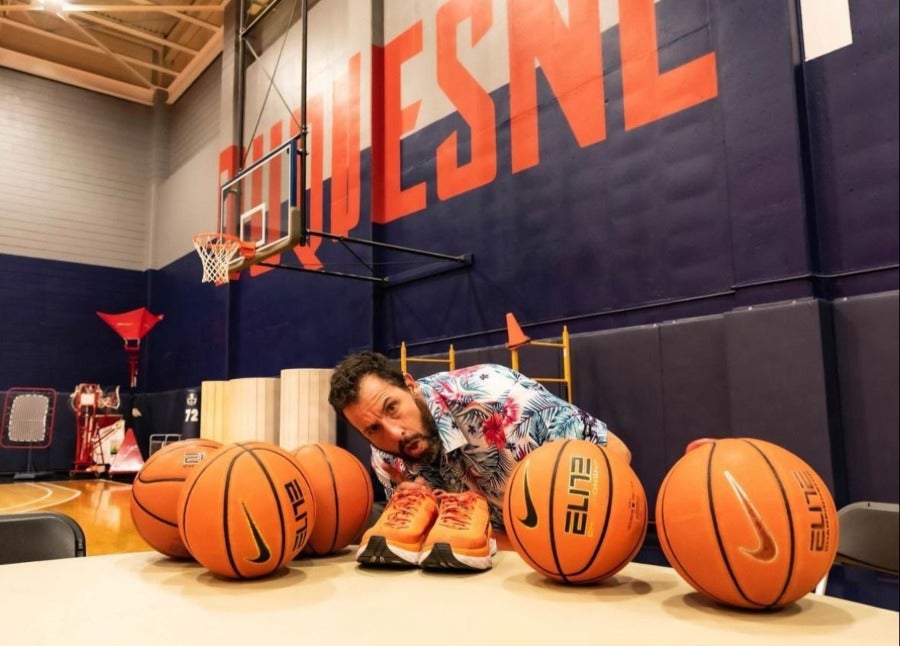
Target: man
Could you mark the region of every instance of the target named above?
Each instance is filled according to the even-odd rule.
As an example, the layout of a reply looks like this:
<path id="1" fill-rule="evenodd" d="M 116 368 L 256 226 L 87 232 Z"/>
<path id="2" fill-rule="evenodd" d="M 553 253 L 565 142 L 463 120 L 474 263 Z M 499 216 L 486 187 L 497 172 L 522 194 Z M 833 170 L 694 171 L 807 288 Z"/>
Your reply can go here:
<path id="1" fill-rule="evenodd" d="M 503 496 L 510 475 L 517 462 L 546 441 L 561 439 L 587 439 L 630 461 L 629 449 L 599 420 L 554 395 L 537 382 L 498 364 L 485 364 L 437 374 L 418 380 L 395 369 L 385 356 L 368 350 L 345 357 L 332 374 L 329 403 L 372 444 L 372 465 L 390 501 L 378 523 L 364 535 L 357 559 L 364 564 L 418 565 L 439 569 L 485 569 L 490 566 L 492 528 L 503 530 Z"/>

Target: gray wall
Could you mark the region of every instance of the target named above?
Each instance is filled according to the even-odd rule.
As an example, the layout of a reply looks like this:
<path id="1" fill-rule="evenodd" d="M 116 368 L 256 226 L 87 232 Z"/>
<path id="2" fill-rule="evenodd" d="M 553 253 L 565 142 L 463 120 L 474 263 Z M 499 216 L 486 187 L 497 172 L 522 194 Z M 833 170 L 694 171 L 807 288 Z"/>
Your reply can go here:
<path id="1" fill-rule="evenodd" d="M 0 195 L 4 196 L 0 221 L 0 253 L 68 261 L 125 269 L 145 269 L 147 265 L 147 225 L 149 214 L 148 154 L 153 136 L 152 109 L 140 105 L 0 68 Z"/>

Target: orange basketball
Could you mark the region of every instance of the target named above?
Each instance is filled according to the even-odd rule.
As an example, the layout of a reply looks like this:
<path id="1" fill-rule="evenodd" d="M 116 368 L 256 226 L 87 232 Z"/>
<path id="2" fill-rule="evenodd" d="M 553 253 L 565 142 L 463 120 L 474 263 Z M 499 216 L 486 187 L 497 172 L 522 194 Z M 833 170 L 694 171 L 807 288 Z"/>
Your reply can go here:
<path id="1" fill-rule="evenodd" d="M 198 467 L 185 483 L 179 502 L 179 527 L 182 540 L 196 560 L 212 572 L 228 578 L 249 579 L 270 575 L 294 558 L 304 548 L 315 521 L 315 503 L 309 481 L 291 453 L 274 444 L 263 442 L 240 442 L 225 446 Z"/>
<path id="2" fill-rule="evenodd" d="M 566 583 L 588 583 L 602 581 L 622 569 L 636 556 L 644 541 L 648 523 L 647 501 L 643 486 L 627 462 L 607 453 L 605 449 L 587 440 L 559 440 L 540 446 L 518 463 L 511 473 L 503 504 L 504 523 L 510 543 L 522 558 L 537 572 L 549 578 Z"/>
<path id="3" fill-rule="evenodd" d="M 670 564 L 697 591 L 723 604 L 750 609 L 770 609 L 787 605 L 809 593 L 831 568 L 837 548 L 838 524 L 834 502 L 825 484 L 809 465 L 792 453 L 774 444 L 756 439 L 722 439 L 692 448 L 669 471 L 660 488 L 655 513 L 657 529 L 662 549 Z"/>
<path id="4" fill-rule="evenodd" d="M 221 443 L 206 439 L 188 439 L 168 444 L 151 455 L 136 475 L 131 488 L 131 517 L 138 532 L 153 549 L 173 558 L 188 559 L 192 556 L 181 540 L 177 523 L 178 513 L 178 501 L 186 478 L 201 462 L 221 447 Z"/>
<path id="5" fill-rule="evenodd" d="M 373 490 L 370 476 L 363 463 L 350 452 L 334 444 L 316 443 L 297 448 L 293 453 L 310 482 L 316 502 L 316 521 L 303 552 L 314 555 L 323 555 L 335 552 L 344 548 L 360 535 L 367 525 L 373 506 Z"/>

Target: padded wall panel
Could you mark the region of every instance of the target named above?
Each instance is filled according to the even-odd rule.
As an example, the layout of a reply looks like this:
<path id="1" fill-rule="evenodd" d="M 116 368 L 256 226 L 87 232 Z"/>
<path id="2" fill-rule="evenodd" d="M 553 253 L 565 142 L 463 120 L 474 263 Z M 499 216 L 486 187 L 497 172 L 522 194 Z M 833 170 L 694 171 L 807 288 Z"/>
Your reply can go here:
<path id="1" fill-rule="evenodd" d="M 493 363 L 506 366 L 510 366 L 510 354 L 506 346 L 491 346 L 474 349 L 463 350 L 456 353 L 456 365 L 459 368 L 486 363 Z"/>
<path id="2" fill-rule="evenodd" d="M 282 448 L 291 451 L 302 446 L 319 442 L 336 444 L 336 418 L 335 411 L 328 402 L 332 369 L 287 369 L 280 372 L 280 426 L 279 441 Z"/>
<path id="3" fill-rule="evenodd" d="M 655 324 L 592 334 L 572 336 L 572 362 L 574 389 L 573 402 L 586 411 L 602 419 L 628 446 L 632 453 L 632 465 L 646 490 L 650 510 L 654 508 L 657 490 L 667 470 L 664 442 L 664 426 L 659 329 Z"/>
<path id="4" fill-rule="evenodd" d="M 778 444 L 800 456 L 823 478 L 837 498 L 832 462 L 821 320 L 821 302 L 810 299 L 736 310 L 725 315 L 725 335 L 728 365 L 729 394 L 731 413 L 731 437 L 753 437 Z"/>
<path id="5" fill-rule="evenodd" d="M 224 441 L 226 409 L 226 387 L 228 382 L 224 380 L 208 380 L 201 383 L 200 437 L 220 442 Z"/>
<path id="6" fill-rule="evenodd" d="M 663 440 L 667 468 L 671 467 L 683 454 L 687 443 L 701 437 L 719 437 L 728 433 L 730 418 L 727 364 L 725 345 L 725 324 L 722 315 L 671 321 L 660 325 L 661 369 L 665 430 Z"/>
<path id="7" fill-rule="evenodd" d="M 178 434 L 184 439 L 200 437 L 201 390 L 196 388 L 188 388 L 152 393 L 135 395 L 133 410 L 124 410 L 121 406 L 119 412 L 125 414 L 126 423 L 133 427 L 138 445 L 145 460 L 149 457 L 150 436 L 157 434 Z M 135 410 L 140 415 L 135 415 Z"/>
<path id="8" fill-rule="evenodd" d="M 900 423 L 898 416 L 898 366 L 900 362 L 898 347 L 898 291 L 841 299 L 834 303 L 834 326 L 846 460 L 849 501 L 871 500 L 885 502 L 898 502 L 898 452 L 898 430 Z"/>
<path id="9" fill-rule="evenodd" d="M 275 376 L 265 378 L 244 378 L 228 380 L 225 387 L 225 415 L 223 439 L 219 440 L 226 444 L 235 442 L 258 441 L 279 444 L 280 416 L 280 379 Z"/>

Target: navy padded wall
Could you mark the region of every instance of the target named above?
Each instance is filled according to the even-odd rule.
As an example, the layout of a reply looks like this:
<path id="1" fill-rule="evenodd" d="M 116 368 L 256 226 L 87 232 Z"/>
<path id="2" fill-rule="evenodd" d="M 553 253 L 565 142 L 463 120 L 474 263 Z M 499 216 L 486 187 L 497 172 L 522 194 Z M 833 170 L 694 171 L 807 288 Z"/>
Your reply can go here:
<path id="1" fill-rule="evenodd" d="M 727 212 L 721 215 L 730 219 L 730 241 L 733 257 L 733 284 L 739 285 L 776 277 L 808 273 L 800 130 L 798 125 L 794 59 L 793 2 L 764 2 L 740 3 L 719 0 L 711 3 L 716 44 L 719 85 L 719 112 L 722 122 L 723 165 L 727 174 Z"/>
<path id="2" fill-rule="evenodd" d="M 667 471 L 659 331 L 658 325 L 648 325 L 572 337 L 572 363 L 575 404 L 604 421 L 613 432 L 623 440 L 632 452 L 632 466 L 645 488 L 650 510 L 654 508 L 658 486 Z"/>
<path id="3" fill-rule="evenodd" d="M 31 387 L 53 388 L 61 393 L 71 392 L 78 383 L 127 384 L 128 368 L 122 338 L 97 316 L 96 312 L 120 313 L 144 306 L 146 294 L 143 272 L 0 254 L 0 267 L 6 278 L 0 285 L 0 301 L 4 310 L 0 320 L 0 388 Z"/>
<path id="4" fill-rule="evenodd" d="M 828 402 L 822 328 L 822 303 L 811 298 L 797 301 L 743 309 L 725 314 L 725 338 L 727 351 L 731 418 L 730 435 L 734 437 L 751 437 L 773 442 L 793 452 L 810 465 L 831 489 L 838 504 L 842 493 L 836 486 L 831 449 L 830 426 Z"/>
<path id="5" fill-rule="evenodd" d="M 892 0 L 849 3 L 853 44 L 804 63 L 803 72 L 806 88 L 810 159 L 813 176 L 821 271 L 828 274 L 888 265 L 896 268 L 900 253 L 897 206 L 900 201 L 900 161 L 897 151 L 900 123 L 897 118 L 900 90 L 897 83 L 885 81 L 898 78 L 898 17 L 900 5 Z"/>
<path id="6" fill-rule="evenodd" d="M 164 319 L 148 335 L 144 344 L 152 350 L 152 359 L 139 382 L 142 391 L 152 392 L 191 387 L 205 380 L 228 379 L 228 357 L 227 347 L 229 340 L 227 322 L 228 303 L 231 296 L 230 289 L 200 282 L 201 270 L 200 262 L 196 254 L 189 254 L 157 271 L 148 271 L 148 278 L 151 312 L 164 315 Z"/>
<path id="7" fill-rule="evenodd" d="M 898 405 L 900 387 L 898 383 L 898 366 L 900 362 L 898 341 L 898 291 L 841 299 L 834 303 L 834 326 L 847 470 L 848 497 L 850 502 L 865 500 L 898 503 L 898 457 L 900 453 Z"/>
<path id="8" fill-rule="evenodd" d="M 187 388 L 139 395 L 135 397 L 134 407 L 140 412 L 140 416 L 133 417 L 135 436 L 144 459 L 149 457 L 150 436 L 156 434 L 179 434 L 184 439 L 200 437 L 199 415 L 194 419 L 192 410 L 200 411 L 200 388 Z M 188 399 L 193 394 L 194 404 L 188 404 Z"/>
<path id="9" fill-rule="evenodd" d="M 659 326 L 661 350 L 661 372 L 665 431 L 664 435 L 665 461 L 669 469 L 684 453 L 685 447 L 690 441 L 703 437 L 719 437 L 729 432 L 730 416 L 727 361 L 725 339 L 725 325 L 723 316 L 717 315 L 668 322 Z"/>

